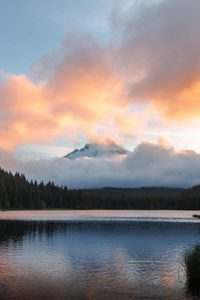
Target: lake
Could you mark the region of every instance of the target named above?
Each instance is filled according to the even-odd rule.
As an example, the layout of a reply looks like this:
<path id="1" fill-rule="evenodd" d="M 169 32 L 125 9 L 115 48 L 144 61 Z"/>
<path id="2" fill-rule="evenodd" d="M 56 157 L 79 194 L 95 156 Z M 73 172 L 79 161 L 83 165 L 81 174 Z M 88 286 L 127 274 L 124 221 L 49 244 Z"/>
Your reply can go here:
<path id="1" fill-rule="evenodd" d="M 85 211 L 62 211 L 10 211 L 0 212 L 0 299 L 25 299 L 68 299 L 83 300 L 87 299 L 94 300 L 114 299 L 118 300 L 129 299 L 139 300 L 148 299 L 166 299 L 175 300 L 194 299 L 187 289 L 183 258 L 185 251 L 200 242 L 200 221 L 191 217 L 193 213 L 200 214 L 198 211 L 113 211 L 97 210 Z"/>

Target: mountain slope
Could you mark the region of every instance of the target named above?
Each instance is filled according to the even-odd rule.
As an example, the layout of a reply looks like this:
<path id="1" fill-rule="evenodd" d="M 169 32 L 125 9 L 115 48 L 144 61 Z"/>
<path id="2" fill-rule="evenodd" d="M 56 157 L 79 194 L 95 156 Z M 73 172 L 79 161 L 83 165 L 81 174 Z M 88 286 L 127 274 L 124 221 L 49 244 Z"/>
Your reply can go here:
<path id="1" fill-rule="evenodd" d="M 76 149 L 65 156 L 64 157 L 64 158 L 73 159 L 87 157 L 93 157 L 91 158 L 98 157 L 112 157 L 118 155 L 125 155 L 129 152 L 127 150 L 113 142 L 110 142 L 106 144 L 102 144 L 94 143 L 86 144 L 83 148 L 79 149 Z"/>

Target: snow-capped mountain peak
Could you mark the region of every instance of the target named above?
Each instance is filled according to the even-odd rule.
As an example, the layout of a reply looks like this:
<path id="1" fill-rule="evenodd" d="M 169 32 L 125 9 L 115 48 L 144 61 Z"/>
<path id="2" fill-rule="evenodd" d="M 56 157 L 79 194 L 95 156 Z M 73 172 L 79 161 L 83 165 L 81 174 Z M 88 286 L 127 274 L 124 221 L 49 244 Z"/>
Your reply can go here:
<path id="1" fill-rule="evenodd" d="M 127 150 L 113 142 L 108 142 L 110 143 L 102 144 L 94 143 L 86 144 L 83 148 L 79 149 L 76 149 L 65 156 L 64 157 L 69 159 L 73 159 L 87 157 L 112 157 L 118 155 L 125 155 L 129 152 Z"/>

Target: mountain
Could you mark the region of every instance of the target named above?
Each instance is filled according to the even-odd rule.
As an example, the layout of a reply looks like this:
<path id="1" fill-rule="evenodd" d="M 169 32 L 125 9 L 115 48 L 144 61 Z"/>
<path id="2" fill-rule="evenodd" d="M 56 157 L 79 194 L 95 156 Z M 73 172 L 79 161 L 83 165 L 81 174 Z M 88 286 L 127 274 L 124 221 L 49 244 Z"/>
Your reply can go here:
<path id="1" fill-rule="evenodd" d="M 64 157 L 64 158 L 73 159 L 87 157 L 92 157 L 90 158 L 99 157 L 112 157 L 118 155 L 125 155 L 130 151 L 128 151 L 122 147 L 113 142 L 108 142 L 110 143 L 102 144 L 94 143 L 86 144 L 83 148 L 79 149 L 76 149 L 65 156 Z"/>

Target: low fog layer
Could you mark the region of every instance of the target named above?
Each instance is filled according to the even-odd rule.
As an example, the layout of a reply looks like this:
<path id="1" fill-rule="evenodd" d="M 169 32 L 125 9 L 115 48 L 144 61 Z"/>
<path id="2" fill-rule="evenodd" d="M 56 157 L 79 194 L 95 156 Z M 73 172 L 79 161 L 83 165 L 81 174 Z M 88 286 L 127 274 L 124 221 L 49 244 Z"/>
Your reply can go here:
<path id="1" fill-rule="evenodd" d="M 102 158 L 84 158 L 73 160 L 62 158 L 57 158 L 50 160 L 28 161 L 23 161 L 13 157 L 11 153 L 5 151 L 1 151 L 0 156 L 0 166 L 13 172 L 18 171 L 24 173 L 28 179 L 46 182 L 52 180 L 59 185 L 66 185 L 70 188 L 89 188 L 109 186 L 118 187 L 162 186 L 177 187 L 189 187 L 200 183 L 200 154 L 193 151 L 187 151 L 177 152 L 171 147 L 165 147 L 160 145 L 143 143 L 137 146 L 134 151 L 127 154 L 127 156 L 110 159 Z"/>

